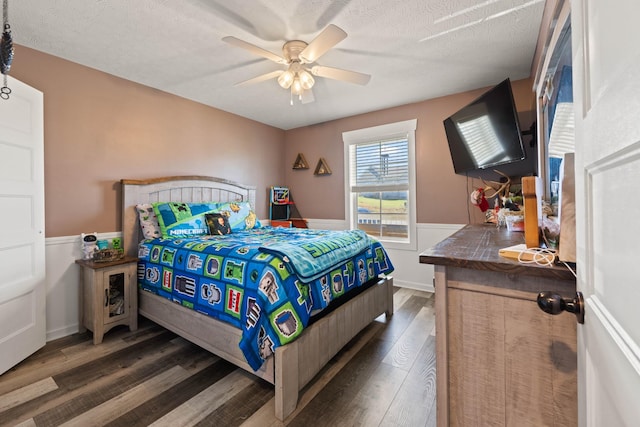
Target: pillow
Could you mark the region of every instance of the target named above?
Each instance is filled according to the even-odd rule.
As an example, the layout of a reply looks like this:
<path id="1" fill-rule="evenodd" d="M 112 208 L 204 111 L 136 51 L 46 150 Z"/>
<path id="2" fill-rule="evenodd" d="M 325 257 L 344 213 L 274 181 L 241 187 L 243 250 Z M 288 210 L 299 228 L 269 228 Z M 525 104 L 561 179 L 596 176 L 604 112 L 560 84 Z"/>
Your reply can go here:
<path id="1" fill-rule="evenodd" d="M 232 231 L 229 223 L 227 215 L 220 213 L 212 213 L 208 214 L 205 214 L 206 221 L 210 235 L 224 235 L 231 234 Z"/>
<path id="2" fill-rule="evenodd" d="M 138 214 L 139 220 L 143 235 L 145 239 L 152 239 L 161 237 L 161 232 L 160 228 L 156 214 L 152 205 L 147 203 L 148 204 L 139 204 L 135 207 Z"/>
<path id="3" fill-rule="evenodd" d="M 208 234 L 208 228 L 206 223 L 205 214 L 216 212 L 219 204 L 214 202 L 190 203 L 167 202 L 161 203 L 153 203 L 154 212 L 156 213 L 162 237 L 183 237 L 203 235 Z"/>
<path id="4" fill-rule="evenodd" d="M 233 232 L 248 229 L 257 228 L 261 227 L 261 225 L 254 211 L 253 211 L 249 202 L 227 202 L 225 203 L 220 203 L 218 207 L 217 212 L 221 213 L 227 216 L 230 227 Z"/>

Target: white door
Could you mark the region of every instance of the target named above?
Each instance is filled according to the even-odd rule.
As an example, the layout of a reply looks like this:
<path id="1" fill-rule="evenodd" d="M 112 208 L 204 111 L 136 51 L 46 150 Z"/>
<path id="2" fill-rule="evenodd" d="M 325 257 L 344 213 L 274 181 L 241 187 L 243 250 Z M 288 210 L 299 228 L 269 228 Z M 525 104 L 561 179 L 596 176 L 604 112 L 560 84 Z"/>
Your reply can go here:
<path id="1" fill-rule="evenodd" d="M 8 100 L 0 99 L 0 375 L 45 344 L 45 298 L 44 195 L 43 121 L 43 94 L 9 76 L 8 86 L 12 91 Z"/>
<path id="2" fill-rule="evenodd" d="M 640 16 L 640 2 L 636 0 L 573 0 L 572 5 L 572 32 L 574 91 L 576 135 L 576 214 L 578 289 L 584 293 L 586 307 L 584 324 L 578 326 L 579 425 L 584 426 L 638 426 L 640 421 L 640 27 L 637 21 Z"/>

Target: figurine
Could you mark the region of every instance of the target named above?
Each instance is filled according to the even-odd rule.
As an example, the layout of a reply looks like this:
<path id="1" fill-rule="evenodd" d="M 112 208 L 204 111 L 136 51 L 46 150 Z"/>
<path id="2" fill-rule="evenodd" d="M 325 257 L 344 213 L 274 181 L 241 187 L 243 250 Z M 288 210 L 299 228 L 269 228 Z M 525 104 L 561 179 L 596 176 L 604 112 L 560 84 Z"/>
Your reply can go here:
<path id="1" fill-rule="evenodd" d="M 96 243 L 98 239 L 97 235 L 97 231 L 93 233 L 86 233 L 88 234 L 83 233 L 81 234 L 82 248 L 83 259 L 88 260 L 92 260 L 94 253 L 98 250 L 97 243 Z"/>

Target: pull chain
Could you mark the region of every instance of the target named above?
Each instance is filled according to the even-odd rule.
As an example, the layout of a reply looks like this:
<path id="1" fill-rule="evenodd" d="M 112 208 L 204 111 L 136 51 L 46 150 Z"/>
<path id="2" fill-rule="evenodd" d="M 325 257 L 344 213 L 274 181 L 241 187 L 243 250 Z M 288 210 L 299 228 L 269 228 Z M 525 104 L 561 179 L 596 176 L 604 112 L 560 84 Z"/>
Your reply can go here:
<path id="1" fill-rule="evenodd" d="M 0 98 L 7 100 L 12 90 L 7 86 L 7 76 L 10 70 L 12 61 L 13 60 L 14 50 L 12 41 L 11 30 L 8 20 L 8 0 L 3 0 L 3 29 L 2 38 L 0 41 L 0 71 L 3 75 L 3 87 L 0 88 Z"/>

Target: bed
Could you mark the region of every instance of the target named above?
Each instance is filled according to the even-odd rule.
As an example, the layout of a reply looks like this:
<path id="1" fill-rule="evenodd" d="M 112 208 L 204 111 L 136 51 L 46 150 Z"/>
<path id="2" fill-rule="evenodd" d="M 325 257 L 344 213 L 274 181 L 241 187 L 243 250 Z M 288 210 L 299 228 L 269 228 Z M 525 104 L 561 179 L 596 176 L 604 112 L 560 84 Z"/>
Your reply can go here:
<path id="1" fill-rule="evenodd" d="M 320 318 L 309 325 L 294 340 L 275 348 L 275 352 L 256 369 L 256 364 L 249 364 L 239 344 L 243 337 L 241 329 L 158 295 L 141 289 L 138 294 L 140 314 L 196 344 L 271 383 L 275 388 L 275 416 L 282 421 L 296 409 L 299 392 L 339 350 L 374 319 L 384 313 L 388 316 L 393 315 L 393 277 L 387 276 L 372 280 L 358 292 L 335 308 L 330 306 Z M 138 214 L 134 206 L 142 203 L 167 202 L 195 203 L 208 201 L 229 202 L 248 202 L 255 207 L 255 187 L 241 184 L 218 178 L 199 176 L 183 176 L 179 177 L 166 177 L 147 180 L 122 180 L 122 216 L 124 248 L 127 256 L 138 256 L 139 245 L 143 238 Z"/>

